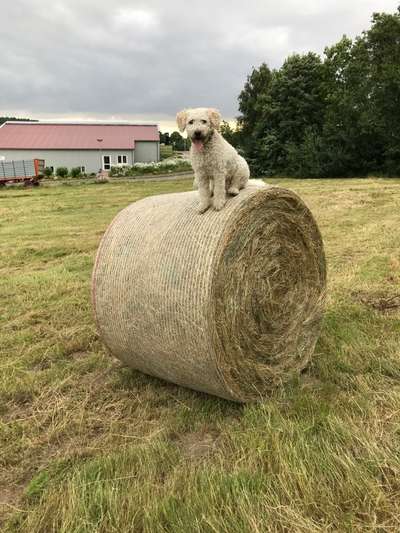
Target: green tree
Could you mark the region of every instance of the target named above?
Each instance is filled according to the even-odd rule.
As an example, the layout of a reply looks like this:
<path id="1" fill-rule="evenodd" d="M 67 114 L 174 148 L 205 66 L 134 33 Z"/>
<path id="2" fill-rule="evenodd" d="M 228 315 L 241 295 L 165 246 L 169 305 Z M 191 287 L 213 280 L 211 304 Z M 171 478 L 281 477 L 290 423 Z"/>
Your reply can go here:
<path id="1" fill-rule="evenodd" d="M 304 145 L 305 135 L 317 136 L 322 129 L 325 105 L 324 67 L 320 57 L 313 53 L 302 55 L 293 55 L 286 60 L 279 71 L 270 72 L 264 63 L 261 67 L 263 75 L 255 68 L 239 98 L 242 115 L 239 119 L 241 126 L 241 144 L 255 174 L 271 174 L 291 172 L 296 175 L 301 168 L 294 165 L 295 154 L 311 148 L 315 144 L 308 142 Z M 311 160 L 317 156 L 313 154 L 303 160 Z M 301 167 L 305 172 L 304 163 Z M 265 81 L 261 85 L 260 80 Z"/>
<path id="2" fill-rule="evenodd" d="M 290 56 L 279 70 L 271 72 L 265 64 L 252 72 L 239 96 L 240 144 L 252 168 L 253 173 L 272 175 L 285 174 L 296 176 L 341 176 L 364 175 L 370 172 L 382 172 L 400 175 L 400 7 L 395 14 L 375 13 L 372 18 L 372 27 L 354 40 L 344 37 L 337 43 L 326 49 L 323 60 L 314 53 Z"/>
<path id="3" fill-rule="evenodd" d="M 165 146 L 169 146 L 171 143 L 170 137 L 168 132 L 162 133 L 160 130 L 160 143 L 166 144 L 165 145 Z"/>
<path id="4" fill-rule="evenodd" d="M 160 138 L 160 143 L 162 143 L 166 145 L 167 147 L 170 143 L 170 136 L 168 132 L 162 133 L 161 131 L 159 132 Z"/>
<path id="5" fill-rule="evenodd" d="M 238 118 L 238 142 L 254 171 L 262 171 L 262 163 L 265 158 L 260 152 L 260 147 L 259 128 L 263 128 L 264 124 L 261 118 L 261 111 L 269 97 L 270 86 L 273 74 L 265 62 L 259 68 L 255 68 L 247 78 L 245 85 L 238 98 L 240 114 Z"/>
<path id="6" fill-rule="evenodd" d="M 257 125 L 259 118 L 259 113 L 263 103 L 263 97 L 268 95 L 269 90 L 272 79 L 272 73 L 265 62 L 258 69 L 254 67 L 252 72 L 247 78 L 244 88 L 241 92 L 238 99 L 239 103 L 239 109 L 241 113 L 238 119 L 241 129 L 244 133 L 248 131 L 253 131 Z"/>
<path id="7" fill-rule="evenodd" d="M 362 175 L 372 171 L 378 171 L 382 164 L 382 141 L 376 127 L 376 121 L 370 96 L 372 88 L 369 74 L 370 62 L 365 40 L 359 37 L 353 41 L 345 37 L 335 45 L 325 50 L 325 65 L 327 73 L 327 111 L 325 117 L 323 136 L 325 160 L 324 173 L 331 176 L 348 175 Z"/>
<path id="8" fill-rule="evenodd" d="M 315 144 L 304 141 L 321 134 L 326 105 L 324 80 L 325 74 L 324 67 L 320 57 L 312 52 L 304 55 L 293 54 L 285 61 L 282 67 L 275 75 L 271 85 L 269 105 L 264 109 L 264 119 L 268 127 L 268 139 L 273 134 L 274 144 L 268 167 L 272 172 L 298 174 L 298 169 L 293 164 L 291 154 L 298 152 L 300 157 L 305 149 L 310 150 Z M 307 155 L 303 160 L 312 160 L 318 157 L 315 153 Z M 303 164 L 302 174 L 307 171 Z"/>
<path id="9" fill-rule="evenodd" d="M 220 128 L 220 132 L 222 135 L 232 146 L 237 147 L 239 143 L 239 137 L 240 133 L 237 129 L 233 129 L 228 122 L 224 121 L 222 121 Z"/>
<path id="10" fill-rule="evenodd" d="M 182 136 L 178 131 L 174 131 L 170 136 L 170 141 L 175 151 L 176 150 L 181 151 L 186 150 L 186 144 L 185 140 Z"/>
<path id="11" fill-rule="evenodd" d="M 369 97 L 376 127 L 384 145 L 383 154 L 383 170 L 391 174 L 400 174 L 400 5 L 395 14 L 380 13 L 374 13 L 371 28 L 362 35 L 368 53 L 369 67 L 370 90 Z"/>

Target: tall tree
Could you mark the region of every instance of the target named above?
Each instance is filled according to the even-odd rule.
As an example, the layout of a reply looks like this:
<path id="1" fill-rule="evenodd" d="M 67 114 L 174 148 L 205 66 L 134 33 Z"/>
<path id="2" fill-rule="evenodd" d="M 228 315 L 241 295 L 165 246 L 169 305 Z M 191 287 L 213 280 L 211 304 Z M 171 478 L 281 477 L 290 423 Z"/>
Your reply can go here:
<path id="1" fill-rule="evenodd" d="M 170 136 L 170 142 L 175 150 L 182 151 L 186 149 L 186 144 L 185 140 L 182 136 L 178 131 L 174 131 Z"/>
<path id="2" fill-rule="evenodd" d="M 400 5 L 395 14 L 379 13 L 373 15 L 371 28 L 363 34 L 363 39 L 367 48 L 370 68 L 369 73 L 371 84 L 370 98 L 378 131 L 384 142 L 384 170 L 389 173 L 400 175 Z"/>
<path id="3" fill-rule="evenodd" d="M 309 149 L 314 144 L 309 141 L 321 133 L 326 105 L 324 79 L 324 67 L 319 56 L 311 52 L 304 55 L 293 54 L 285 61 L 282 67 L 275 75 L 271 86 L 269 107 L 264 110 L 265 121 L 269 130 L 267 134 L 271 151 L 269 165 L 270 171 L 281 172 L 288 172 L 295 175 L 308 171 L 304 166 L 306 160 L 302 156 L 304 150 Z M 299 157 L 304 163 L 298 168 L 296 161 Z M 313 153 L 311 160 L 315 158 Z"/>
<path id="4" fill-rule="evenodd" d="M 166 145 L 169 145 L 170 143 L 170 136 L 168 132 L 162 133 L 161 130 L 159 134 L 160 136 L 160 143 L 162 143 Z"/>
<path id="5" fill-rule="evenodd" d="M 369 74 L 369 60 L 365 41 L 361 38 L 357 38 L 354 42 L 344 36 L 337 44 L 325 50 L 327 106 L 323 131 L 324 174 L 334 176 L 364 174 L 371 170 L 377 170 L 381 164 L 381 156 L 382 150 L 381 141 L 378 134 L 369 96 L 371 92 L 371 82 Z"/>
<path id="6" fill-rule="evenodd" d="M 395 14 L 377 13 L 373 15 L 371 28 L 353 40 L 344 37 L 336 44 L 326 49 L 323 61 L 314 53 L 290 56 L 279 70 L 271 72 L 265 64 L 253 70 L 239 96 L 241 134 L 239 140 L 254 173 L 263 174 L 287 174 L 295 176 L 339 176 L 364 175 L 370 172 L 383 172 L 400 175 L 400 7 Z"/>
<path id="7" fill-rule="evenodd" d="M 261 111 L 265 101 L 268 97 L 273 74 L 264 62 L 259 68 L 253 68 L 252 72 L 247 78 L 245 85 L 238 98 L 240 115 L 238 118 L 238 128 L 239 134 L 238 141 L 244 152 L 254 171 L 257 168 L 262 158 L 259 153 L 259 132 Z"/>
<path id="8" fill-rule="evenodd" d="M 233 129 L 228 122 L 224 121 L 223 120 L 220 127 L 220 131 L 222 135 L 232 146 L 237 147 L 239 143 L 239 134 L 240 134 L 237 128 Z"/>
<path id="9" fill-rule="evenodd" d="M 324 70 L 321 60 L 316 54 L 310 53 L 305 55 L 293 55 L 286 60 L 279 71 L 270 72 L 264 63 L 260 68 L 262 73 L 254 69 L 239 97 L 240 109 L 243 113 L 238 122 L 242 125 L 241 136 L 241 144 L 255 174 L 274 174 L 288 171 L 288 167 L 293 166 L 291 173 L 298 173 L 294 163 L 302 150 L 306 134 L 310 136 L 316 135 L 322 128 L 325 105 Z"/>

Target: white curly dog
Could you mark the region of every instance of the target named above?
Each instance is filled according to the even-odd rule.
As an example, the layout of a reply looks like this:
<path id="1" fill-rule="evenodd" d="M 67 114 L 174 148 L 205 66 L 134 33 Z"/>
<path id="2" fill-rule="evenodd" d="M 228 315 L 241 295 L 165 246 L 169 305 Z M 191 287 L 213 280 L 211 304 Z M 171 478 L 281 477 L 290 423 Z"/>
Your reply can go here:
<path id="1" fill-rule="evenodd" d="M 245 159 L 238 154 L 234 147 L 229 144 L 218 131 L 221 123 L 221 115 L 216 109 L 202 108 L 197 108 L 180 111 L 176 118 L 180 132 L 186 130 L 191 142 L 190 156 L 195 175 L 195 181 L 199 191 L 200 201 L 199 212 L 203 213 L 212 205 L 217 212 L 224 207 L 226 200 L 226 193 L 235 196 L 246 186 L 249 178 L 249 168 Z"/>

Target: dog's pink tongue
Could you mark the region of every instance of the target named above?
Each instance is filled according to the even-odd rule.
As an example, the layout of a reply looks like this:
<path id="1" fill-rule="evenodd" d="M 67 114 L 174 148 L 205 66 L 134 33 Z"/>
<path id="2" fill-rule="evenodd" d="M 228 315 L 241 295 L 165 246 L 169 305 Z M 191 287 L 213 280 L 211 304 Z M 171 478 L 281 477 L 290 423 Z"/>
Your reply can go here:
<path id="1" fill-rule="evenodd" d="M 204 146 L 203 141 L 199 140 L 194 140 L 192 141 L 195 151 L 199 151 L 198 152 L 202 151 Z"/>

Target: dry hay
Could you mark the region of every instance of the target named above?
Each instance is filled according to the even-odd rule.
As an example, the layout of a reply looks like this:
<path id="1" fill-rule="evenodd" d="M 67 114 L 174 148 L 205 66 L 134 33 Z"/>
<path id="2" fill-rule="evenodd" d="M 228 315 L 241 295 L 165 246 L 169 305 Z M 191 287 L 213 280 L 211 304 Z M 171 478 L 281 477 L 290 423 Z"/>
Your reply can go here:
<path id="1" fill-rule="evenodd" d="M 238 197 L 230 199 L 220 213 L 210 210 L 201 216 L 196 211 L 198 200 L 197 192 L 177 193 L 145 198 L 129 206 L 117 215 L 105 234 L 98 250 L 93 276 L 93 302 L 100 335 L 112 353 L 131 367 L 184 386 L 238 401 L 248 401 L 261 398 L 273 387 L 280 384 L 304 368 L 311 358 L 320 329 L 326 285 L 326 269 L 322 240 L 314 218 L 300 198 L 290 190 L 251 183 Z"/>

